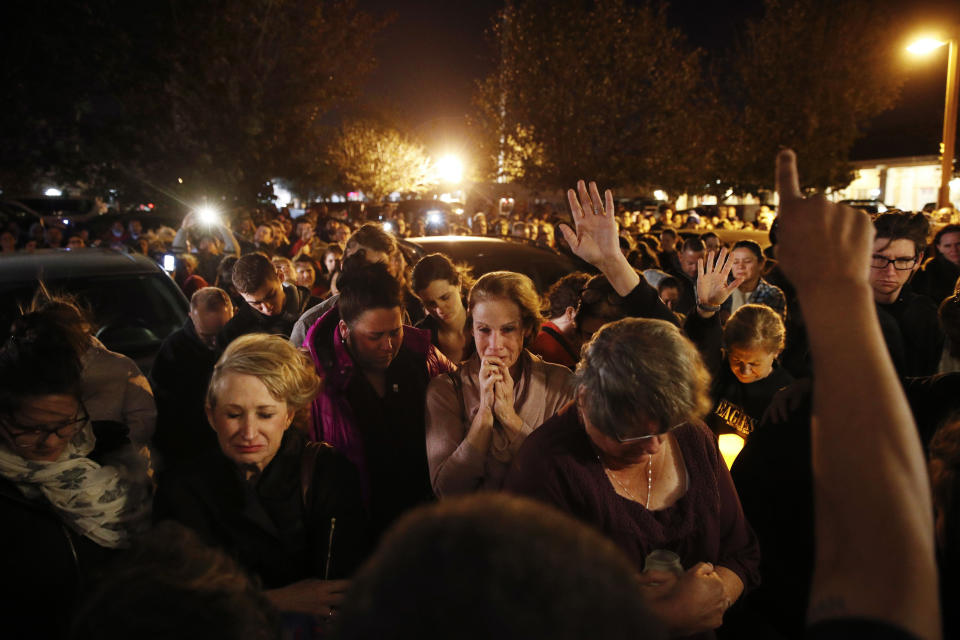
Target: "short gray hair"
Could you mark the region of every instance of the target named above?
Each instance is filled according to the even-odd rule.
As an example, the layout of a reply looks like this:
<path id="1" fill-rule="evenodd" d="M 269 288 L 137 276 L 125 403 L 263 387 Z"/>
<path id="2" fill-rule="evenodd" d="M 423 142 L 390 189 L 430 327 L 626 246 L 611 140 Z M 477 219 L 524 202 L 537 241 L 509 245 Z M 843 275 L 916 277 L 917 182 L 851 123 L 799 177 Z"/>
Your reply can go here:
<path id="1" fill-rule="evenodd" d="M 672 323 L 653 319 L 625 318 L 603 326 L 584 348 L 575 376 L 578 391 L 584 391 L 581 408 L 591 423 L 606 434 L 625 437 L 646 435 L 644 423 L 652 418 L 664 430 L 689 420 L 702 418 L 712 406 L 709 395 L 710 376 L 695 346 Z"/>

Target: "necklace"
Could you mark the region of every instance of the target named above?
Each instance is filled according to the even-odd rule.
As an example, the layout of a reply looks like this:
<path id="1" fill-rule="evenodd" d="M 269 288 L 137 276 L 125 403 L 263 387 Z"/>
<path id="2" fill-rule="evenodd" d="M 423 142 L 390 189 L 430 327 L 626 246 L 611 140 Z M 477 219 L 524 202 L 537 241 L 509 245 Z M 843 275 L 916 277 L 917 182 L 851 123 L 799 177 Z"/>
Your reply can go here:
<path id="1" fill-rule="evenodd" d="M 603 463 L 598 453 L 598 460 L 606 473 L 615 483 L 616 485 L 626 493 L 628 497 L 638 503 L 643 504 L 645 508 L 649 509 L 650 498 L 652 493 L 652 483 L 653 479 L 652 466 L 652 456 L 648 457 L 647 472 L 647 493 L 646 500 L 642 501 L 631 493 L 624 484 L 620 482 L 614 474 L 612 470 L 606 468 Z"/>

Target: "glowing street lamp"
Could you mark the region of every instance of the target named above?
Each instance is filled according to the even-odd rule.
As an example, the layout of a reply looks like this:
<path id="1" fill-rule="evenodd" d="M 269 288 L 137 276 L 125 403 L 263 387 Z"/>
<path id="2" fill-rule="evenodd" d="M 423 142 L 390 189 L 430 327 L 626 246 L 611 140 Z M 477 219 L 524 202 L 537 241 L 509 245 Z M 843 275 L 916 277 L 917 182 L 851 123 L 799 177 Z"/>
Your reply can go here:
<path id="1" fill-rule="evenodd" d="M 928 53 L 948 43 L 949 45 L 946 86 L 941 165 L 941 183 L 938 194 L 938 208 L 950 206 L 950 182 L 953 166 L 956 134 L 958 103 L 958 40 L 955 35 L 945 42 L 930 38 L 923 38 L 906 47 L 909 52 L 921 55 Z"/>
<path id="2" fill-rule="evenodd" d="M 924 55 L 948 43 L 932 38 L 922 38 L 910 44 L 907 48 L 908 52 L 918 55 Z"/>
<path id="3" fill-rule="evenodd" d="M 452 155 L 447 155 L 440 158 L 436 163 L 436 170 L 439 180 L 446 183 L 457 184 L 461 182 L 463 178 L 464 168 L 463 163 L 460 158 Z"/>

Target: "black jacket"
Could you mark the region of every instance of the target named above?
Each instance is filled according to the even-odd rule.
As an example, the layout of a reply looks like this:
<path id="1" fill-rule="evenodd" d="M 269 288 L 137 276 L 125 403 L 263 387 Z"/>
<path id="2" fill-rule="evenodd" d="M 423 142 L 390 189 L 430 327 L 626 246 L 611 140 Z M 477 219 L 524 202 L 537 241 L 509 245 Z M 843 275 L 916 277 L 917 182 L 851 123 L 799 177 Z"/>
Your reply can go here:
<path id="1" fill-rule="evenodd" d="M 623 299 L 623 310 L 626 317 L 632 317 L 664 320 L 680 327 L 680 321 L 676 313 L 670 310 L 660 299 L 656 289 L 649 285 L 644 277 L 640 276 L 638 284 Z"/>
<path id="2" fill-rule="evenodd" d="M 3 619 L 1 636 L 5 638 L 64 638 L 75 605 L 90 583 L 116 555 L 117 551 L 105 548 L 70 529 L 47 502 L 27 499 L 11 481 L 0 477 L 0 598 L 0 615 Z M 115 446 L 128 443 L 119 423 L 97 422 L 93 427 L 98 440 L 96 449 L 88 456 L 97 462 Z"/>
<path id="3" fill-rule="evenodd" d="M 359 476 L 351 463 L 327 445 L 321 448 L 317 456 L 306 511 L 303 504 L 300 476 L 306 437 L 292 426 L 285 433 L 279 450 L 255 483 L 243 480 L 237 465 L 220 453 L 185 467 L 169 471 L 161 480 L 154 503 L 154 520 L 173 519 L 194 530 L 209 544 L 220 548 L 233 557 L 246 569 L 260 578 L 265 589 L 278 588 L 306 578 L 324 578 L 329 551 L 331 579 L 348 577 L 365 557 L 369 549 L 365 514 L 360 492 Z M 328 548 L 331 525 L 334 529 L 332 548 Z"/>
<path id="4" fill-rule="evenodd" d="M 284 284 L 285 301 L 283 308 L 279 314 L 272 316 L 262 314 L 254 309 L 248 304 L 241 305 L 233 318 L 224 326 L 217 341 L 225 348 L 230 342 L 240 336 L 252 333 L 263 333 L 279 335 L 289 339 L 294 325 L 304 312 L 321 301 L 310 294 L 309 290 L 304 287 L 297 285 Z"/>
<path id="5" fill-rule="evenodd" d="M 927 296 L 938 306 L 947 297 L 953 295 L 957 281 L 960 276 L 960 268 L 940 255 L 927 260 L 915 275 L 910 283 L 911 288 L 917 293 Z"/>
<path id="6" fill-rule="evenodd" d="M 157 421 L 154 443 L 161 457 L 161 464 L 167 468 L 219 451 L 216 437 L 206 418 L 204 407 L 206 391 L 215 364 L 222 352 L 221 348 L 210 349 L 197 334 L 192 321 L 188 316 L 182 328 L 170 334 L 163 342 L 150 374 L 150 379 L 157 405 Z"/>
<path id="7" fill-rule="evenodd" d="M 667 273 L 673 276 L 679 283 L 679 298 L 674 304 L 674 311 L 684 315 L 689 315 L 695 312 L 697 300 L 696 297 L 696 279 L 688 277 L 680 268 L 664 268 Z"/>
<path id="8" fill-rule="evenodd" d="M 936 305 L 928 298 L 913 292 L 907 284 L 902 290 L 897 300 L 890 304 L 877 304 L 878 312 L 881 316 L 885 313 L 894 319 L 899 328 L 904 349 L 904 358 L 902 370 L 898 369 L 902 376 L 923 376 L 932 375 L 937 372 L 942 354 L 944 339 L 938 320 Z"/>
<path id="9" fill-rule="evenodd" d="M 762 550 L 761 566 L 762 582 L 759 588 L 745 595 L 724 617 L 725 628 L 734 614 L 749 619 L 753 625 L 763 621 L 780 634 L 748 635 L 744 633 L 730 637 L 805 638 L 807 605 L 814 561 L 814 544 L 813 493 L 810 438 L 811 400 L 809 395 L 796 410 L 790 412 L 787 422 L 779 424 L 764 422 L 748 440 L 732 467 L 731 472 L 745 515 L 756 533 Z M 960 373 L 950 373 L 928 377 L 903 380 L 907 399 L 917 423 L 919 437 L 925 450 L 936 429 L 960 402 Z M 953 619 L 953 608 L 945 607 L 944 614 L 947 619 Z"/>

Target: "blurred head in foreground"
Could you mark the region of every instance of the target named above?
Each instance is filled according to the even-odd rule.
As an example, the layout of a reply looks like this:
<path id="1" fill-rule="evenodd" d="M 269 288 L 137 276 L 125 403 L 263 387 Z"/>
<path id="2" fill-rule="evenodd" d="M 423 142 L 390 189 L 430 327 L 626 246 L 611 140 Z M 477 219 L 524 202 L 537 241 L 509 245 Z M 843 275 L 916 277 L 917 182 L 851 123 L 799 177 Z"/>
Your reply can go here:
<path id="1" fill-rule="evenodd" d="M 355 578 L 340 613 L 337 637 L 343 640 L 456 637 L 466 639 L 640 639 L 665 637 L 645 608 L 634 570 L 613 544 L 588 527 L 551 508 L 529 500 L 497 494 L 452 499 L 414 511 L 399 521 Z"/>
<path id="2" fill-rule="evenodd" d="M 128 552 L 113 572 L 105 576 L 89 593 L 77 611 L 69 638 L 73 640 L 117 640 L 131 638 L 154 640 L 177 638 L 188 640 L 276 640 L 280 638 L 278 617 L 266 598 L 234 561 L 218 550 L 205 546 L 191 530 L 172 522 L 164 522 L 156 527 Z"/>

